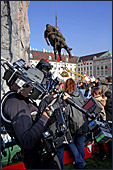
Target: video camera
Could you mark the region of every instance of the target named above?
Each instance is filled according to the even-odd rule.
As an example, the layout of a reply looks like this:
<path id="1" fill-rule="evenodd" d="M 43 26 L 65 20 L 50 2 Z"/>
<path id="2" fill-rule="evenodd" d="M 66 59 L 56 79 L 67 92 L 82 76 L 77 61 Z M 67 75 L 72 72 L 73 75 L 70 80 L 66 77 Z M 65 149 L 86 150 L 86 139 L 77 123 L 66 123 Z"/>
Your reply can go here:
<path id="1" fill-rule="evenodd" d="M 102 115 L 103 113 L 101 111 L 102 109 L 100 105 L 95 98 L 91 97 L 81 108 L 77 103 L 76 105 L 76 102 L 69 99 L 67 99 L 69 103 L 75 107 L 79 110 L 84 114 L 86 115 L 89 121 L 88 128 L 89 126 L 89 131 L 92 132 L 93 132 L 95 140 L 96 140 L 96 142 L 102 143 L 106 143 L 110 140 L 112 139 L 111 129 L 108 121 L 106 121 L 103 119 L 103 115 Z"/>
<path id="2" fill-rule="evenodd" d="M 38 99 L 42 99 L 46 98 L 44 97 L 53 93 L 57 93 L 59 99 L 62 99 L 64 93 L 58 91 L 57 86 L 59 85 L 59 81 L 58 78 L 53 79 L 52 77 L 52 73 L 49 71 L 52 69 L 52 65 L 45 60 L 41 59 L 35 68 L 30 67 L 26 65 L 25 61 L 21 59 L 13 63 L 13 65 L 8 61 L 2 58 L 1 60 L 3 68 L 4 66 L 5 72 L 3 78 L 6 82 L 8 86 L 12 88 L 18 93 L 20 93 L 23 88 L 30 87 L 28 93 L 27 97 L 33 101 L 37 100 Z M 65 110 L 64 112 L 62 106 L 60 109 L 56 109 L 52 117 L 53 121 L 50 125 L 47 131 L 43 133 L 43 138 L 48 152 L 53 152 L 62 145 L 66 143 L 67 144 L 71 143 L 72 142 L 72 138 L 68 127 L 66 123 L 68 118 L 66 116 Z M 94 98 L 88 100 L 88 101 L 83 107 L 79 106 L 76 102 L 71 99 L 67 98 L 65 101 L 78 109 L 90 119 L 89 128 L 90 131 L 93 131 L 97 142 L 102 142 L 102 138 L 103 140 L 104 138 L 103 142 L 107 142 L 108 140 L 112 138 L 109 127 L 106 122 L 102 120 L 100 120 L 98 124 L 97 119 L 99 119 L 99 113 L 101 109 L 99 105 L 94 99 Z M 4 96 L 2 101 L 2 105 L 3 104 L 6 98 L 14 92 L 11 92 L 7 94 L 9 95 Z M 4 117 L 2 112 L 1 117 L 7 122 Z M 104 123 L 104 129 L 102 126 Z M 105 138 L 106 138 L 108 139 L 106 141 Z M 95 126 L 92 125 L 94 124 Z"/>
<path id="3" fill-rule="evenodd" d="M 25 61 L 21 59 L 17 61 L 12 64 L 8 61 L 2 58 L 1 60 L 2 62 L 2 66 L 4 67 L 5 71 L 3 78 L 6 82 L 9 87 L 14 90 L 5 94 L 5 96 L 3 97 L 1 105 L 3 106 L 5 102 L 9 95 L 11 95 L 15 93 L 14 91 L 16 91 L 16 93 L 21 93 L 21 90 L 24 90 L 24 88 L 29 87 L 28 94 L 26 97 L 33 101 L 37 100 L 38 99 L 44 99 L 46 95 L 47 96 L 53 93 L 59 93 L 59 98 L 61 97 L 60 93 L 58 91 L 57 87 L 59 84 L 58 78 L 53 79 L 52 75 L 50 71 L 52 69 L 52 65 L 45 60 L 41 59 L 34 69 L 34 67 L 32 68 L 26 65 Z M 61 109 L 57 109 L 51 119 L 55 120 L 50 124 L 50 125 L 47 132 L 43 133 L 43 138 L 47 147 L 48 152 L 53 152 L 60 146 L 64 143 L 68 143 L 72 142 L 72 138 L 69 130 L 68 127 L 67 129 L 65 112 L 63 112 L 62 107 Z M 2 118 L 5 122 L 10 123 L 11 123 L 11 121 L 6 119 L 3 114 L 2 112 L 1 114 Z"/>
<path id="4" fill-rule="evenodd" d="M 91 113 L 89 114 L 95 115 L 95 118 L 92 120 L 91 118 L 89 125 L 89 130 L 94 133 L 94 137 L 96 141 L 97 142 L 102 143 L 106 143 L 110 140 L 112 139 L 111 129 L 109 125 L 109 122 L 104 120 L 103 117 L 103 113 L 101 113 L 102 108 L 101 107 L 95 98 L 91 97 L 88 101 L 83 107 L 84 109 L 89 111 Z"/>
<path id="5" fill-rule="evenodd" d="M 9 61 L 2 59 L 1 60 L 1 61 L 5 61 L 2 65 L 5 69 L 5 73 L 3 79 L 6 80 L 7 85 L 10 87 L 11 87 L 19 93 L 20 90 L 24 88 L 29 86 L 30 88 L 31 86 L 31 90 L 28 95 L 29 97 L 30 98 L 34 100 L 39 99 L 43 99 L 44 96 L 51 93 L 53 89 L 54 89 L 58 82 L 57 77 L 54 81 L 52 78 L 52 75 L 50 71 L 52 69 L 52 65 L 45 60 L 43 59 L 40 60 L 38 64 L 37 64 L 35 68 L 31 68 L 27 66 L 26 65 L 25 61 L 21 59 L 13 63 L 13 66 Z"/>

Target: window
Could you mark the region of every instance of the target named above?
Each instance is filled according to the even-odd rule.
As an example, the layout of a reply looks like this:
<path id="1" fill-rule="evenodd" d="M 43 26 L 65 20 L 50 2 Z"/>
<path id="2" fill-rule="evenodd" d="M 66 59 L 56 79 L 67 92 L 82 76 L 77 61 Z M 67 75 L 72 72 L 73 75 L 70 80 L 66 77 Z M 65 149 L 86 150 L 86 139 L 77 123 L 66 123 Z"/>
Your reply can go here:
<path id="1" fill-rule="evenodd" d="M 90 71 L 90 76 L 92 76 L 92 71 Z"/>
<path id="2" fill-rule="evenodd" d="M 92 66 L 90 66 L 90 70 L 92 70 Z"/>
<path id="3" fill-rule="evenodd" d="M 78 71 L 80 71 L 80 68 L 78 68 Z"/>
<path id="4" fill-rule="evenodd" d="M 97 66 L 97 75 L 101 74 L 100 73 L 99 66 Z"/>
<path id="5" fill-rule="evenodd" d="M 108 70 L 105 70 L 105 75 L 108 75 Z"/>
<path id="6" fill-rule="evenodd" d="M 97 75 L 99 76 L 100 75 L 100 71 L 97 71 Z"/>
<path id="7" fill-rule="evenodd" d="M 96 64 L 99 65 L 100 63 L 100 61 L 97 61 Z"/>
<path id="8" fill-rule="evenodd" d="M 47 59 L 52 60 L 52 57 L 50 56 L 47 57 L 49 58 Z"/>
<path id="9" fill-rule="evenodd" d="M 108 73 L 108 72 L 107 68 L 109 67 L 105 66 L 105 75 L 109 74 Z"/>
<path id="10" fill-rule="evenodd" d="M 87 70 L 89 70 L 89 67 L 87 67 Z"/>
<path id="11" fill-rule="evenodd" d="M 104 72 L 103 71 L 103 66 L 101 66 L 101 74 L 102 76 Z"/>
<path id="12" fill-rule="evenodd" d="M 30 58 L 33 58 L 33 56 L 30 52 Z"/>
<path id="13" fill-rule="evenodd" d="M 68 62 L 68 58 L 65 58 L 65 61 Z"/>
<path id="14" fill-rule="evenodd" d="M 103 66 L 101 66 L 101 70 L 103 70 Z"/>
<path id="15" fill-rule="evenodd" d="M 107 69 L 107 66 L 105 66 L 105 69 Z"/>

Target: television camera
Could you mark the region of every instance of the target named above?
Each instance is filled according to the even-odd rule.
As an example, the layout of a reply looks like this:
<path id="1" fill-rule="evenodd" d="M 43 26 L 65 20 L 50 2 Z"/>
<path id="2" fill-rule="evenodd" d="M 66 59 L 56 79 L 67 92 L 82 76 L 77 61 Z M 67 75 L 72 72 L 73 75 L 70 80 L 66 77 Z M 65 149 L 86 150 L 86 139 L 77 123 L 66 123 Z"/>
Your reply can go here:
<path id="1" fill-rule="evenodd" d="M 27 87 L 28 88 L 27 94 L 21 94 L 25 97 L 29 98 L 30 101 L 36 106 L 37 106 L 36 100 L 38 99 L 41 100 L 45 98 L 45 97 L 54 93 L 57 93 L 58 96 L 57 99 L 59 98 L 60 100 L 61 96 L 62 96 L 57 87 L 60 86 L 58 78 L 53 77 L 52 73 L 49 71 L 52 69 L 52 65 L 42 58 L 36 66 L 37 67 L 32 67 L 26 66 L 26 65 L 25 61 L 21 59 L 17 61 L 12 64 L 8 61 L 2 58 L 1 61 L 3 68 L 4 66 L 5 72 L 3 78 L 6 82 L 6 83 L 13 91 L 8 92 L 3 96 L 1 106 L 1 116 L 3 121 L 7 123 L 11 123 L 11 121 L 6 118 L 3 113 L 3 107 L 5 102 L 9 96 L 15 94 L 13 93 L 18 93 L 18 94 Z M 69 129 L 67 128 L 66 121 L 66 117 L 62 107 L 59 109 L 55 110 L 55 112 L 51 119 L 53 119 L 53 121 L 49 127 L 47 132 L 43 133 L 42 136 L 47 146 L 46 148 L 49 152 L 53 152 L 60 146 L 64 143 L 68 143 L 72 141 L 71 135 Z M 53 104 L 51 108 L 52 109 L 54 109 Z M 37 117 L 40 115 L 36 114 L 38 115 Z"/>
<path id="2" fill-rule="evenodd" d="M 51 118 L 52 122 L 49 127 L 47 131 L 46 131 L 42 134 L 44 142 L 45 143 L 47 152 L 56 152 L 57 148 L 64 144 L 69 144 L 72 140 L 72 138 L 68 127 L 67 126 L 67 117 L 65 111 L 63 111 L 63 107 L 62 99 L 64 95 L 64 92 L 60 92 L 57 87 L 58 85 L 59 87 L 59 81 L 57 77 L 53 79 L 53 74 L 49 71 L 52 69 L 52 65 L 42 58 L 36 66 L 37 67 L 32 67 L 26 66 L 26 65 L 25 61 L 21 59 L 17 61 L 12 64 L 8 61 L 2 58 L 1 59 L 1 63 L 5 70 L 5 72 L 3 78 L 6 82 L 8 86 L 13 88 L 17 93 L 20 93 L 22 89 L 26 87 L 30 87 L 29 89 L 26 97 L 28 97 L 32 103 L 36 105 L 36 104 L 35 100 L 39 99 L 43 99 L 47 96 L 54 93 L 54 94 L 57 93 L 57 99 L 56 101 L 60 100 L 61 105 L 60 109 L 54 109 L 54 112 Z M 94 132 L 95 137 L 97 142 L 101 142 L 105 143 L 112 138 L 112 137 L 108 123 L 102 119 L 99 113 L 101 112 L 101 108 L 94 98 L 89 99 L 87 103 L 82 107 L 77 104 L 76 102 L 71 99 L 68 98 L 64 101 L 68 104 L 70 104 L 78 109 L 84 113 L 89 119 L 89 130 Z M 3 96 L 1 105 L 3 108 L 3 105 L 8 96 L 13 94 L 15 92 L 10 92 Z M 9 119 L 8 121 L 4 116 L 2 111 L 1 116 L 4 121 L 8 123 L 11 123 Z"/>

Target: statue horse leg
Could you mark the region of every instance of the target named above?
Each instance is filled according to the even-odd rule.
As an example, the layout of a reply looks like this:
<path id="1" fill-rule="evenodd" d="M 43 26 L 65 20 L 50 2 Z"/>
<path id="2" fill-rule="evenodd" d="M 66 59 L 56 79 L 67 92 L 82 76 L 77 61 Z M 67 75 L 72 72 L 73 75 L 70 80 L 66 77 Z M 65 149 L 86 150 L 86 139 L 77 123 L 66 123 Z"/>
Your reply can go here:
<path id="1" fill-rule="evenodd" d="M 57 60 L 57 54 L 56 56 L 57 50 L 54 45 L 54 50 L 55 60 Z"/>
<path id="2" fill-rule="evenodd" d="M 60 59 L 60 61 L 62 61 L 61 52 L 61 47 L 58 47 L 58 52 Z"/>

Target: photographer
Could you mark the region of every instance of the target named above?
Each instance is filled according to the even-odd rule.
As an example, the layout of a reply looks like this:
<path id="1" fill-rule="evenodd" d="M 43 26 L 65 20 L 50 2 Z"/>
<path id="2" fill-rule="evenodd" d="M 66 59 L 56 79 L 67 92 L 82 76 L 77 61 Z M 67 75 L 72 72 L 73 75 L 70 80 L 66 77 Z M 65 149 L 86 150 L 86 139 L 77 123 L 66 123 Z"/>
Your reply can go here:
<path id="1" fill-rule="evenodd" d="M 91 94 L 98 102 L 101 106 L 102 108 L 101 113 L 98 114 L 102 115 L 103 119 L 106 120 L 106 113 L 104 108 L 106 104 L 106 99 L 108 99 L 104 96 L 102 96 L 102 93 L 100 87 L 94 87 L 91 92 Z M 98 143 L 99 149 L 99 155 L 96 155 L 96 159 L 100 159 L 104 160 L 106 158 L 106 154 L 104 148 L 104 144 L 102 143 Z"/>
<path id="2" fill-rule="evenodd" d="M 12 122 L 8 123 L 4 121 L 5 126 L 7 131 L 11 137 L 15 137 L 17 144 L 21 147 L 22 151 L 23 160 L 26 169 L 58 169 L 58 165 L 57 164 L 53 158 L 49 153 L 47 154 L 46 159 L 43 160 L 42 155 L 42 143 L 41 139 L 42 133 L 46 130 L 48 121 L 50 118 L 49 114 L 45 110 L 40 116 L 37 113 L 38 108 L 33 104 L 30 102 L 28 93 L 29 94 L 31 90 L 31 87 L 26 87 L 20 90 L 19 95 L 16 90 L 17 86 L 16 86 L 15 82 L 14 85 L 10 87 L 11 91 L 15 93 L 7 97 L 7 99 L 4 104 L 3 109 L 3 113 L 5 117 L 6 118 Z M 32 116 L 33 112 L 34 113 L 39 116 L 38 120 L 33 121 Z M 51 98 L 53 98 L 57 96 L 55 95 L 50 95 L 47 102 L 46 107 L 50 102 Z M 68 97 L 66 95 L 64 99 Z"/>
<path id="3" fill-rule="evenodd" d="M 67 111 L 68 117 L 68 122 L 70 131 L 73 137 L 73 142 L 68 145 L 70 150 L 71 151 L 73 155 L 75 160 L 75 164 L 76 168 L 81 169 L 87 169 L 86 163 L 85 163 L 84 158 L 85 154 L 84 151 L 84 147 L 85 133 L 88 132 L 88 124 L 87 120 L 81 111 L 80 111 L 74 107 L 69 104 L 68 105 Z M 64 85 L 64 87 L 65 91 L 69 93 L 73 100 L 75 100 L 78 105 L 83 106 L 84 102 L 84 99 L 81 92 L 75 87 L 75 81 L 73 79 L 69 78 L 70 79 L 67 79 Z M 63 157 L 64 147 L 60 147 L 62 148 L 59 148 L 57 153 L 59 160 L 61 164 L 62 169 L 63 167 Z"/>
<path id="4" fill-rule="evenodd" d="M 33 124 L 32 116 L 30 115 L 34 112 L 37 112 L 37 108 L 31 103 L 30 102 L 27 97 L 23 96 L 26 92 L 26 95 L 29 91 L 29 87 L 24 89 L 23 89 L 20 94 L 16 93 L 8 97 L 7 101 L 5 102 L 3 110 L 4 112 L 4 116 L 10 120 L 11 120 L 11 124 L 5 123 L 4 121 L 8 134 L 12 137 L 14 136 L 17 141 L 18 145 L 22 148 L 23 160 L 24 163 L 26 168 L 28 169 L 33 168 L 47 168 L 41 161 L 40 153 L 41 143 L 41 135 L 44 130 L 49 118 L 49 117 L 46 112 L 43 112 L 38 121 L 35 121 L 37 122 Z"/>

